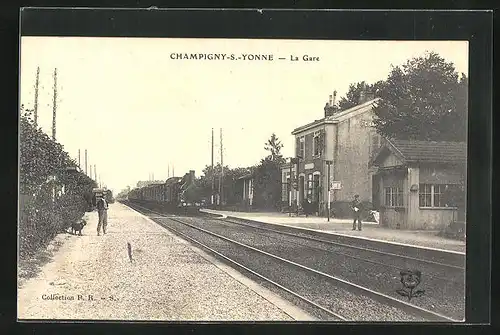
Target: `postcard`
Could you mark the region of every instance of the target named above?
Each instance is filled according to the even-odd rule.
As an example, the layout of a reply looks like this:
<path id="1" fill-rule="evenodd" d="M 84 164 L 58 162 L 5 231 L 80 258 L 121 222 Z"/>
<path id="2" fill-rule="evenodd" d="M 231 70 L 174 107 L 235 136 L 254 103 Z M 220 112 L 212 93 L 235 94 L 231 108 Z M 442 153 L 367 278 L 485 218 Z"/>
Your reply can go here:
<path id="1" fill-rule="evenodd" d="M 20 40 L 18 321 L 40 320 L 207 321 L 302 321 L 464 322 L 465 316 L 467 125 L 469 58 L 467 41 L 416 41 L 265 39 L 22 36 Z"/>

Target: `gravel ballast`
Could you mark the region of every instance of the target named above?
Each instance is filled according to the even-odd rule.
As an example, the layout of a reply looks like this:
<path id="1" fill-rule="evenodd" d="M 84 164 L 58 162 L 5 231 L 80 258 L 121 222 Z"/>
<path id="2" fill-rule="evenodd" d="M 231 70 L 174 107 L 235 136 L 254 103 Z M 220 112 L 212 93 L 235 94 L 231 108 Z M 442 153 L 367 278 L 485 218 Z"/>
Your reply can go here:
<path id="1" fill-rule="evenodd" d="M 337 286 L 334 281 L 277 260 L 273 258 L 212 236 L 173 220 L 165 219 L 156 219 L 164 225 L 179 231 L 212 248 L 235 261 L 246 266 L 264 276 L 325 307 L 351 321 L 426 321 L 418 317 L 411 316 L 400 310 L 380 303 L 368 297 L 357 295 Z M 198 221 L 194 218 L 182 218 L 181 221 Z"/>
<path id="2" fill-rule="evenodd" d="M 239 282 L 198 253 L 187 243 L 153 222 L 144 218 L 122 204 L 111 204 L 108 216 L 108 235 L 96 236 L 97 213 L 91 213 L 89 224 L 83 229 L 83 236 L 70 236 L 59 249 L 51 262 L 44 267 L 38 276 L 25 282 L 18 290 L 18 319 L 103 320 L 219 321 L 293 321 L 292 317 L 283 310 L 270 303 L 267 298 Z M 132 246 L 132 263 L 127 250 L 127 242 Z"/>
<path id="3" fill-rule="evenodd" d="M 419 288 L 425 289 L 425 295 L 412 299 L 411 303 L 426 309 L 452 317 L 457 320 L 463 319 L 465 306 L 465 294 L 463 273 L 447 274 L 436 265 L 427 265 L 422 268 L 422 264 L 377 254 L 365 255 L 361 251 L 356 259 L 352 257 L 352 249 L 350 255 L 340 253 L 337 247 L 318 242 L 296 237 L 265 231 L 230 223 L 220 220 L 209 220 L 205 218 L 190 218 L 188 222 L 202 228 L 281 257 L 346 280 L 404 301 L 409 301 L 397 294 L 396 290 L 402 288 L 400 280 L 399 271 L 406 268 L 423 270 L 423 281 Z M 375 263 L 366 261 L 375 259 Z"/>

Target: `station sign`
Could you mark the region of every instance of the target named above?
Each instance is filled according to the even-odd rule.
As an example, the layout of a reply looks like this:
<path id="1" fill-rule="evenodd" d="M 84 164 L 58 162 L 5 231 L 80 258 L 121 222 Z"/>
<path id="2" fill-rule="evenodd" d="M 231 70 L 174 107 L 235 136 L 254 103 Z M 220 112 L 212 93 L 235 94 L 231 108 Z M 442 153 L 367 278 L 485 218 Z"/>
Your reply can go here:
<path id="1" fill-rule="evenodd" d="M 330 183 L 330 190 L 340 190 L 342 187 L 341 181 L 335 181 L 331 180 Z"/>
<path id="2" fill-rule="evenodd" d="M 305 164 L 304 168 L 306 169 L 304 170 L 309 170 L 314 169 L 314 163 L 307 163 L 309 164 Z"/>

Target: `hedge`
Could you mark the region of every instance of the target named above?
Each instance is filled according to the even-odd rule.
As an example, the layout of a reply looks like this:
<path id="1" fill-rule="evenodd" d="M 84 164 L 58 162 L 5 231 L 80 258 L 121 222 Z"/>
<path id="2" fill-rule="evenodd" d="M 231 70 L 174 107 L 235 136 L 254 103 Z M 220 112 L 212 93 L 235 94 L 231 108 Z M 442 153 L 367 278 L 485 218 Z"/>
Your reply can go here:
<path id="1" fill-rule="evenodd" d="M 31 255 L 41 247 L 45 246 L 57 233 L 63 232 L 75 221 L 81 218 L 90 207 L 89 202 L 93 188 L 97 186 L 91 178 L 79 171 L 78 164 L 70 158 L 69 154 L 65 152 L 63 146 L 52 139 L 35 125 L 31 117 L 32 112 L 21 107 L 20 123 L 19 180 L 19 213 L 18 222 L 19 244 L 19 254 L 21 258 Z"/>

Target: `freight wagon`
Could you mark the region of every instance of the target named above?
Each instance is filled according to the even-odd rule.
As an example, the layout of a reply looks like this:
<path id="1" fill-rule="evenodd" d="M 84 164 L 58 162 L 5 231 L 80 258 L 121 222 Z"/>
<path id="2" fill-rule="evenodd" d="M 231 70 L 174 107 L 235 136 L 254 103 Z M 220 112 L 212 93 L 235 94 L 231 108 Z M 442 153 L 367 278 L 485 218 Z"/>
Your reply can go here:
<path id="1" fill-rule="evenodd" d="M 171 212 L 180 212 L 178 211 L 189 212 L 196 211 L 202 206 L 203 202 L 199 193 L 199 189 L 196 185 L 194 171 L 191 170 L 190 172 L 185 174 L 184 177 L 172 177 L 168 179 L 163 183 L 151 184 L 144 187 L 134 189 L 129 192 L 128 197 L 129 201 L 144 205 L 159 206 Z"/>

